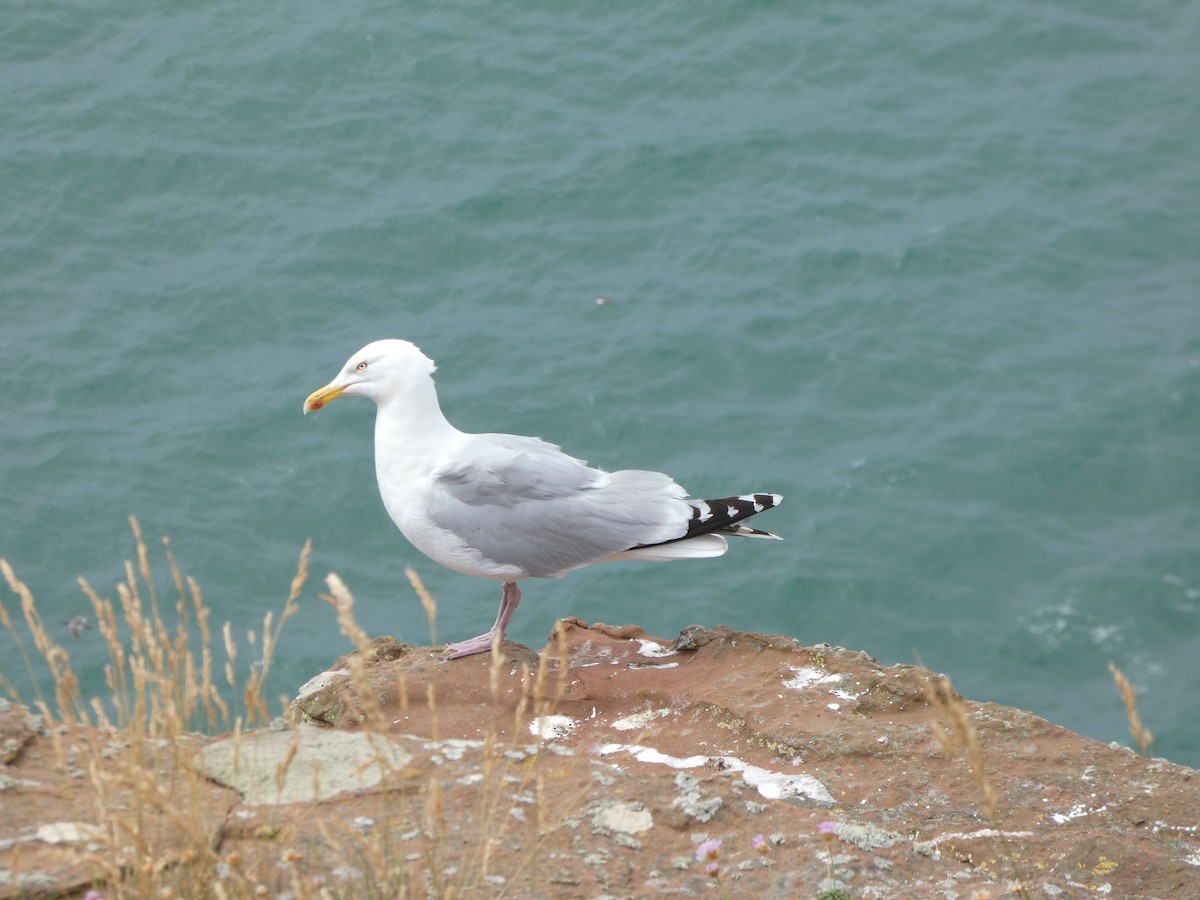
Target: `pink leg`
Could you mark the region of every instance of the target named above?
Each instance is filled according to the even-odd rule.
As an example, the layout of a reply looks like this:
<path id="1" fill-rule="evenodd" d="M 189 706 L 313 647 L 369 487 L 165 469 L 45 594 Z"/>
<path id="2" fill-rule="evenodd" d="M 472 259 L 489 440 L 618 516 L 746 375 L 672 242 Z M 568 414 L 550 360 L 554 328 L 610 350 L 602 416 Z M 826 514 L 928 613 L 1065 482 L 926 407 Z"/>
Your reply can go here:
<path id="1" fill-rule="evenodd" d="M 515 582 L 505 582 L 501 602 L 496 621 L 490 630 L 486 633 L 462 642 L 446 644 L 443 651 L 446 659 L 453 659 L 490 651 L 495 637 L 498 632 L 500 643 L 504 641 L 507 627 L 520 602 L 521 594 Z"/>

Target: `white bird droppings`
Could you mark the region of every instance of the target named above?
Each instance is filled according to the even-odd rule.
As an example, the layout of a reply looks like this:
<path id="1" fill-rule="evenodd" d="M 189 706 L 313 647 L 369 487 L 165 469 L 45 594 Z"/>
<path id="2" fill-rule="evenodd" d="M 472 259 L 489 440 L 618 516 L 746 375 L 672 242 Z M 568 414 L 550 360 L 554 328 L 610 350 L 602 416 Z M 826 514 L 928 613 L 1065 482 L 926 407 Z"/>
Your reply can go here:
<path id="1" fill-rule="evenodd" d="M 794 676 L 784 681 L 783 686 L 788 689 L 795 690 L 802 690 L 815 685 L 840 682 L 842 675 L 835 673 L 830 674 L 815 668 L 789 666 Z"/>
<path id="2" fill-rule="evenodd" d="M 638 730 L 647 728 L 653 720 L 672 714 L 669 709 L 662 709 L 643 712 L 621 718 L 612 722 L 612 727 L 618 730 Z"/>
<path id="3" fill-rule="evenodd" d="M 566 715 L 547 715 L 535 718 L 530 724 L 529 729 L 532 734 L 543 740 L 565 740 L 573 734 L 577 726 L 575 721 Z"/>
<path id="4" fill-rule="evenodd" d="M 806 774 L 795 775 L 774 772 L 751 765 L 735 757 L 729 756 L 710 757 L 699 755 L 683 758 L 669 756 L 650 747 L 618 744 L 608 744 L 601 747 L 598 752 L 602 756 L 608 756 L 621 751 L 629 752 L 638 762 L 659 763 L 674 768 L 697 768 L 718 759 L 723 767 L 740 773 L 744 781 L 767 799 L 805 798 L 820 803 L 834 804 L 835 800 L 824 785 L 818 779 Z"/>

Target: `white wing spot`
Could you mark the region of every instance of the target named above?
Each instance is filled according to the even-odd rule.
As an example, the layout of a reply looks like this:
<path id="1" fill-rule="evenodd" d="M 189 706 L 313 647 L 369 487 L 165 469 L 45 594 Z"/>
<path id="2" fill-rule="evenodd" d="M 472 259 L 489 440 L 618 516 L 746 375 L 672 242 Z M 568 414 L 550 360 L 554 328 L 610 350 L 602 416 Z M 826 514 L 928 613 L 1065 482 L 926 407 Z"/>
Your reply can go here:
<path id="1" fill-rule="evenodd" d="M 694 504 L 700 513 L 698 521 L 704 522 L 712 517 L 711 509 L 705 501 L 699 500 Z"/>

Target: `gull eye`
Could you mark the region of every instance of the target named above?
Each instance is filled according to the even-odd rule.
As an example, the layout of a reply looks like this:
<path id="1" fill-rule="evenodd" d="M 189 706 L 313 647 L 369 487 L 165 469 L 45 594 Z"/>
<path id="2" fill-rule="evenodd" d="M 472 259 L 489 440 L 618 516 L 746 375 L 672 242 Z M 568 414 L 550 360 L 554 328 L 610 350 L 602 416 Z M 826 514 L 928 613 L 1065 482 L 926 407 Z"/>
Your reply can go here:
<path id="1" fill-rule="evenodd" d="M 368 366 L 367 360 L 366 362 L 365 360 L 358 363 L 355 370 L 360 372 L 366 370 Z"/>

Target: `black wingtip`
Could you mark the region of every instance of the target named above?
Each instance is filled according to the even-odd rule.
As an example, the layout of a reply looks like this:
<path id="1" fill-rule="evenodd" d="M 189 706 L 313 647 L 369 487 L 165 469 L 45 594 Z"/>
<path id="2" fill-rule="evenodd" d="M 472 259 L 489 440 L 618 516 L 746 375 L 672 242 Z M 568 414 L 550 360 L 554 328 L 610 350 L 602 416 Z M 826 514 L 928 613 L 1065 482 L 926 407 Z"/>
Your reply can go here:
<path id="1" fill-rule="evenodd" d="M 738 524 L 743 520 L 779 505 L 783 498 L 780 494 L 763 492 L 731 497 L 712 499 L 691 499 L 687 500 L 693 511 L 685 534 L 663 544 L 686 540 L 708 533 L 717 533 L 726 535 L 780 539 L 777 535 Z"/>

